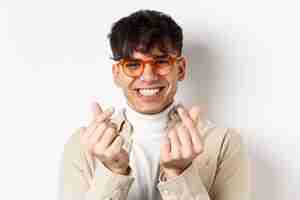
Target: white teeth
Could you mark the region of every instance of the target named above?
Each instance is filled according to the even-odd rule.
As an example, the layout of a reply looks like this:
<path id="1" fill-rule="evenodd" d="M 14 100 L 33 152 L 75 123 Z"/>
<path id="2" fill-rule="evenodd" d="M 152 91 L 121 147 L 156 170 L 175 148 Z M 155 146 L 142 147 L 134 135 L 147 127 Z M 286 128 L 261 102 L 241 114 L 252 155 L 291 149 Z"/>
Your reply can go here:
<path id="1" fill-rule="evenodd" d="M 159 88 L 152 88 L 150 89 L 140 89 L 138 90 L 141 95 L 146 96 L 152 96 L 156 95 L 159 91 Z"/>

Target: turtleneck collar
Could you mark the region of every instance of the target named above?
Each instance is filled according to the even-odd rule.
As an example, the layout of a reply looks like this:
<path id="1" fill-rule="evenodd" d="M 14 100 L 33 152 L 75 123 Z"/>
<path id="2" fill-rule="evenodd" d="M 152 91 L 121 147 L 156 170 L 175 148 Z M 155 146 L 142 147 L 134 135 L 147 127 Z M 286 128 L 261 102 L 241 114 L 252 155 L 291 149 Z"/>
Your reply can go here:
<path id="1" fill-rule="evenodd" d="M 174 100 L 172 104 L 171 104 L 165 109 L 161 112 L 154 114 L 146 114 L 140 113 L 131 108 L 128 104 L 126 104 L 125 109 L 125 114 L 127 119 L 131 124 L 133 127 L 135 134 L 140 132 L 144 132 L 146 131 L 148 136 L 150 133 L 157 134 L 163 131 L 167 124 L 168 116 L 169 111 L 175 106 L 175 102 Z"/>

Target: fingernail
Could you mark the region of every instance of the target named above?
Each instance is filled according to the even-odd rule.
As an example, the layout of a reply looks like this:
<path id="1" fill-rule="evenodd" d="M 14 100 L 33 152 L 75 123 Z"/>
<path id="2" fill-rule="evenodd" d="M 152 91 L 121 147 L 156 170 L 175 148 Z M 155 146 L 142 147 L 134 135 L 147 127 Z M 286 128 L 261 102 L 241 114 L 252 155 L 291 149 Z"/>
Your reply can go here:
<path id="1" fill-rule="evenodd" d="M 183 112 L 183 107 L 181 106 L 180 105 L 177 109 L 180 114 L 184 113 Z"/>

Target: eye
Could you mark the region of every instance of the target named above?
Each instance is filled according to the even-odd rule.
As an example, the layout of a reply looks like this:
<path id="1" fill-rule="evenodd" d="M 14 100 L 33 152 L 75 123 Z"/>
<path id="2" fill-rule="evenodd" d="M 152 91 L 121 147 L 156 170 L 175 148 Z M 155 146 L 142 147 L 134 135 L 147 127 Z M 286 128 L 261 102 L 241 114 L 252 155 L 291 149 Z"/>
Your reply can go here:
<path id="1" fill-rule="evenodd" d="M 167 59 L 159 59 L 155 61 L 156 64 L 161 65 L 169 65 L 169 60 Z"/>
<path id="2" fill-rule="evenodd" d="M 128 62 L 124 65 L 128 68 L 131 68 L 132 69 L 140 67 L 140 63 L 138 62 L 137 62 L 131 61 L 133 62 Z"/>

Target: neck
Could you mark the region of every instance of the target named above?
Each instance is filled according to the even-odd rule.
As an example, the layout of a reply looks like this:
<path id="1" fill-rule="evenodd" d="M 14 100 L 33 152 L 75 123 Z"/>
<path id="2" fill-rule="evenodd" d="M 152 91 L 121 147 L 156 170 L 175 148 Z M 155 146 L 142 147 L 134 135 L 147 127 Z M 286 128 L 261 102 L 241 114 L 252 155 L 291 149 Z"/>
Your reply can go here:
<path id="1" fill-rule="evenodd" d="M 174 105 L 175 103 L 174 101 L 171 103 L 162 110 L 159 112 L 150 114 L 146 113 L 142 113 L 135 110 L 134 110 L 127 102 L 125 107 L 126 111 L 126 114 L 131 114 L 129 115 L 133 114 L 138 117 L 149 120 L 154 119 L 152 120 L 162 118 L 165 116 L 167 116 L 168 113 Z"/>
<path id="2" fill-rule="evenodd" d="M 169 112 L 175 104 L 175 102 L 173 102 L 163 110 L 161 112 L 153 114 L 147 114 L 141 113 L 136 111 L 127 104 L 126 103 L 125 109 L 125 113 L 128 120 L 132 125 L 135 131 L 136 132 L 140 132 L 141 130 L 145 130 L 146 126 L 148 130 L 152 130 L 152 132 L 162 132 L 157 130 L 163 130 L 166 126 L 168 118 L 168 114 Z"/>

